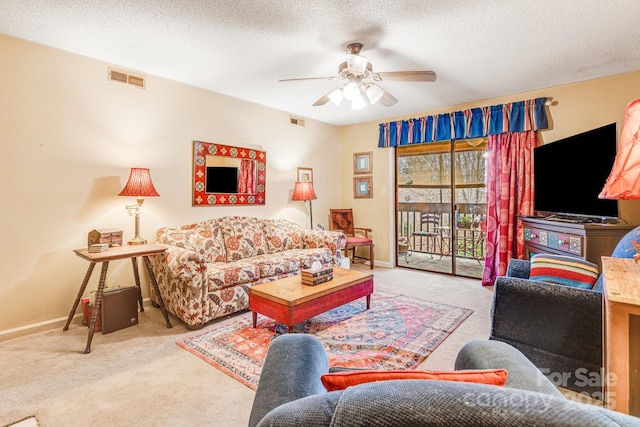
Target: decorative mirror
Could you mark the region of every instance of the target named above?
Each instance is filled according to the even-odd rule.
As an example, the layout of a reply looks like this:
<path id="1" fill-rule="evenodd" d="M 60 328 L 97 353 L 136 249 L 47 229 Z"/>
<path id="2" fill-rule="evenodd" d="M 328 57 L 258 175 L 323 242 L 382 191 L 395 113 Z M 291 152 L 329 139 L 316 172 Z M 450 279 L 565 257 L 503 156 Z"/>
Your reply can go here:
<path id="1" fill-rule="evenodd" d="M 192 206 L 234 205 L 264 205 L 266 188 L 266 152 L 249 148 L 230 146 L 198 141 L 193 141 L 193 195 Z"/>

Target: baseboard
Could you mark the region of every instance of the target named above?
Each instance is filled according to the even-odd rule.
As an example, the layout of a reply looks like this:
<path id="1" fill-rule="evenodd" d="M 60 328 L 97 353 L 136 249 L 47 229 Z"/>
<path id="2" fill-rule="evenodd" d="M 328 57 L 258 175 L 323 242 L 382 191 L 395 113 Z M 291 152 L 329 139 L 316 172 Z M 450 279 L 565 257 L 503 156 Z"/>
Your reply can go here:
<path id="1" fill-rule="evenodd" d="M 389 262 L 384 262 L 376 260 L 374 260 L 374 268 L 380 267 L 387 268 L 394 268 L 393 264 Z M 360 269 L 360 267 L 364 267 L 369 268 L 369 262 L 363 262 L 359 261 L 361 262 L 351 263 L 349 267 L 349 268 L 353 268 L 354 265 L 357 265 Z"/>
<path id="2" fill-rule="evenodd" d="M 0 342 L 6 341 L 17 338 L 54 329 L 62 329 L 67 321 L 67 316 L 25 325 L 15 328 L 3 330 L 0 331 Z M 80 324 L 83 316 L 79 306 L 78 310 L 72 320 L 72 324 L 76 323 Z M 142 306 L 146 308 L 152 306 L 151 298 L 144 298 Z"/>

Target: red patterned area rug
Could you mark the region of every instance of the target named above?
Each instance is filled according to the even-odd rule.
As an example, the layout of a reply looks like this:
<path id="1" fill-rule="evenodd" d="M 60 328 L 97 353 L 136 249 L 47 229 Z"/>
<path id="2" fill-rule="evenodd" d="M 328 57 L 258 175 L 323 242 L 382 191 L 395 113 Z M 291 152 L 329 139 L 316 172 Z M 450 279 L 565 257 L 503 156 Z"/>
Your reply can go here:
<path id="1" fill-rule="evenodd" d="M 295 333 L 308 333 L 318 337 L 327 351 L 330 366 L 354 367 L 372 369 L 414 369 L 474 312 L 469 309 L 380 292 L 372 294 L 371 308 L 367 310 L 364 298 L 342 306 L 312 318 L 294 327 Z M 257 328 L 252 327 L 251 313 L 243 313 L 191 336 L 178 340 L 177 344 L 202 359 L 256 391 L 262 367 L 270 341 L 275 337 L 288 331 L 288 327 L 259 314 Z"/>

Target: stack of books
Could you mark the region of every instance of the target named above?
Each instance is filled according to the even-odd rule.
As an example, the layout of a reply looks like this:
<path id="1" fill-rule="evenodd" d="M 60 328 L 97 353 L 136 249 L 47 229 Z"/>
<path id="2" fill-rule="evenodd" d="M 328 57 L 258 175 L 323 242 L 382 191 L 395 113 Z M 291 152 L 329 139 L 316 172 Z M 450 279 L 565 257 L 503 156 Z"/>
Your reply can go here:
<path id="1" fill-rule="evenodd" d="M 329 281 L 333 279 L 333 267 L 323 267 L 322 269 L 318 270 L 305 269 L 301 270 L 302 283 L 308 285 L 317 285 Z"/>
<path id="2" fill-rule="evenodd" d="M 109 248 L 109 244 L 103 243 L 105 244 L 93 244 L 89 245 L 88 251 L 91 253 L 106 252 Z"/>

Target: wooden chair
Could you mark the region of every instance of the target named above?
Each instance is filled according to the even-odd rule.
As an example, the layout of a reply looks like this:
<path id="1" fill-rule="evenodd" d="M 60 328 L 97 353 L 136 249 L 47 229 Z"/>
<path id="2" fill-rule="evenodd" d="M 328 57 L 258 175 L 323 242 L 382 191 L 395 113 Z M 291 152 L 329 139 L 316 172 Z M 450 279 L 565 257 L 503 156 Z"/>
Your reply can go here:
<path id="1" fill-rule="evenodd" d="M 438 238 L 442 239 L 440 225 L 440 215 L 438 214 L 426 212 L 422 212 L 420 220 L 420 230 L 417 230 L 411 233 L 408 249 L 405 253 L 405 262 L 408 263 L 408 258 L 411 254 L 410 251 L 415 251 L 416 247 L 415 241 L 418 237 L 420 240 L 420 249 L 422 252 L 422 239 L 426 238 L 427 251 L 433 259 L 433 253 L 436 247 L 436 241 Z M 441 241 L 440 253 L 442 254 L 442 240 Z"/>
<path id="2" fill-rule="evenodd" d="M 330 230 L 338 230 L 343 232 L 346 237 L 345 256 L 349 257 L 349 250 L 353 251 L 351 257 L 353 263 L 357 259 L 362 259 L 369 260 L 370 269 L 374 269 L 374 243 L 368 234 L 373 230 L 369 228 L 354 227 L 354 225 L 352 209 L 330 209 Z M 369 247 L 369 257 L 356 256 L 356 250 L 359 247 Z M 360 234 L 357 237 L 356 233 Z"/>

